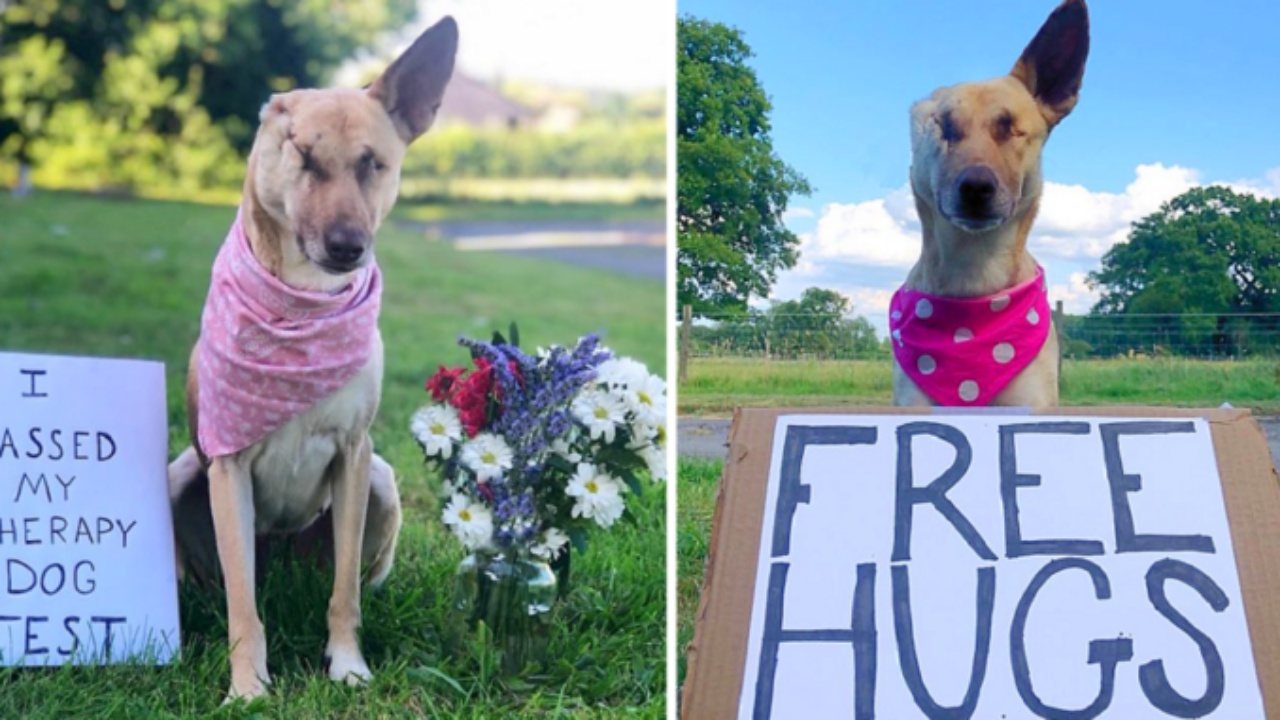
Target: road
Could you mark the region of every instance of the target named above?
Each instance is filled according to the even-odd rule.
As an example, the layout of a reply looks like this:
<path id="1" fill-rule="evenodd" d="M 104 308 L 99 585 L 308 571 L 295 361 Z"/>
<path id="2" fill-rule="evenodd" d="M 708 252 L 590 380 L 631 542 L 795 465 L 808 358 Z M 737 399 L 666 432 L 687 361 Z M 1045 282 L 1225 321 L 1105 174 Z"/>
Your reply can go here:
<path id="1" fill-rule="evenodd" d="M 681 458 L 711 459 L 723 459 L 727 452 L 727 439 L 730 423 L 729 419 L 680 418 L 678 430 L 678 450 Z M 1258 420 L 1266 434 L 1273 461 L 1280 469 L 1280 416 L 1259 416 Z"/>
<path id="2" fill-rule="evenodd" d="M 429 238 L 445 239 L 464 251 L 495 252 L 550 260 L 661 281 L 665 280 L 666 266 L 665 226 L 662 221 L 638 221 L 616 222 L 603 221 L 525 222 L 501 221 L 452 221 L 430 222 L 402 221 L 400 226 L 422 232 Z"/>

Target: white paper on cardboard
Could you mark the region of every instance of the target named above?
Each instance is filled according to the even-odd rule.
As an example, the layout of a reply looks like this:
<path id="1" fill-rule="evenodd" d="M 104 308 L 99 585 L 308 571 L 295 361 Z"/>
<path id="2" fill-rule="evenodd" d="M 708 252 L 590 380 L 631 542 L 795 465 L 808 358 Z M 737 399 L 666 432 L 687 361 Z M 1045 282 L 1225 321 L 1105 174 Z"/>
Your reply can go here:
<path id="1" fill-rule="evenodd" d="M 179 629 L 172 523 L 166 476 L 168 430 L 164 366 L 155 362 L 0 353 L 0 665 L 50 665 L 130 661 L 167 663 L 179 649 Z"/>

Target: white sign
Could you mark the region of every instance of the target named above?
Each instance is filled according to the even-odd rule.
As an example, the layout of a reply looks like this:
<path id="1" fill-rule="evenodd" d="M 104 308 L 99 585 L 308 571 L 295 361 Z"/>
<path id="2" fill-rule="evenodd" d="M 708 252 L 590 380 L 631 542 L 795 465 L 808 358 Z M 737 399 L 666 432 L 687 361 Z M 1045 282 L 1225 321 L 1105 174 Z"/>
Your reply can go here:
<path id="1" fill-rule="evenodd" d="M 164 368 L 161 363 L 0 353 L 0 665 L 45 665 L 132 661 L 166 663 L 178 652 L 179 634 L 173 535 L 166 475 L 168 429 Z"/>
<path id="2" fill-rule="evenodd" d="M 990 719 L 1203 717 L 1242 720 L 1264 717 L 1209 425 L 1201 419 L 1143 419 L 982 415 L 934 416 L 782 416 L 774 440 L 739 719 Z"/>

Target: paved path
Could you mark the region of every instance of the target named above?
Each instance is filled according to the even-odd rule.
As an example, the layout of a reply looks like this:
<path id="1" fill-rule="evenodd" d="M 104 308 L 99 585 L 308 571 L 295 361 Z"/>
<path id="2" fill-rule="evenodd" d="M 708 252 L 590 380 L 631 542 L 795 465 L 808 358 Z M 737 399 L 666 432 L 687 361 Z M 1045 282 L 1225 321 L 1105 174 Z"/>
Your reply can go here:
<path id="1" fill-rule="evenodd" d="M 661 281 L 666 277 L 665 226 L 662 221 L 566 221 L 562 222 L 462 221 L 425 222 L 401 221 L 400 226 L 425 233 L 428 237 L 446 239 L 461 250 L 495 252 L 545 259 Z"/>
<path id="2" fill-rule="evenodd" d="M 681 458 L 714 459 L 724 459 L 727 453 L 727 439 L 730 423 L 728 419 L 679 418 L 678 426 L 678 451 Z M 1259 416 L 1259 421 L 1266 435 L 1274 462 L 1280 467 L 1280 417 L 1272 416 Z"/>
<path id="3" fill-rule="evenodd" d="M 723 460 L 727 454 L 727 439 L 731 421 L 727 419 L 705 419 L 681 417 L 678 421 L 677 446 L 679 457 L 689 459 L 714 459 Z"/>

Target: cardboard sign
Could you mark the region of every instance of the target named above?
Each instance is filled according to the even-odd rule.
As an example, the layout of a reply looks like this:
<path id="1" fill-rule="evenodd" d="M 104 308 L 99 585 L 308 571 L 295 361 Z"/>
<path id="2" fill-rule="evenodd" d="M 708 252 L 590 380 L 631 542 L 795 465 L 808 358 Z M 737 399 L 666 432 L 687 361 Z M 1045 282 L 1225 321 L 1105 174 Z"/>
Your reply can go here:
<path id="1" fill-rule="evenodd" d="M 168 431 L 164 368 L 161 363 L 0 353 L 0 665 L 49 665 L 130 661 L 167 663 L 179 649 L 179 634 L 173 536 L 166 470 Z"/>
<path id="2" fill-rule="evenodd" d="M 686 718 L 1074 718 L 1266 718 L 1260 678 L 1275 677 L 1277 638 L 1250 636 L 1250 623 L 1274 634 L 1280 626 L 1256 618 L 1279 616 L 1274 595 L 1260 595 L 1255 559 L 1236 561 L 1252 553 L 1280 554 L 1280 496 L 1260 432 L 1245 414 L 1220 413 L 1199 417 L 1078 415 L 834 414 L 746 410 L 736 418 L 685 697 Z M 1255 548 L 1259 527 L 1277 544 Z M 1277 577 L 1270 573 L 1261 584 L 1274 589 Z M 1255 496 L 1242 505 L 1241 486 Z"/>

